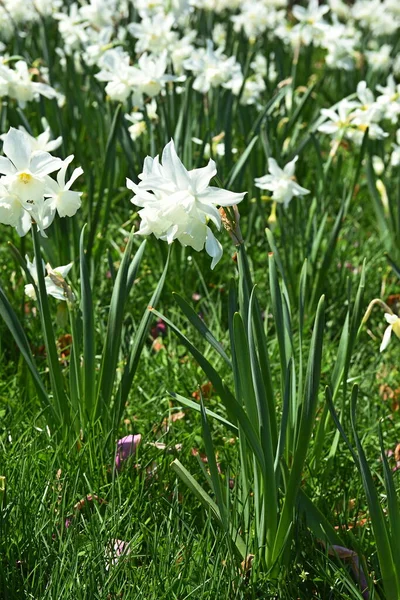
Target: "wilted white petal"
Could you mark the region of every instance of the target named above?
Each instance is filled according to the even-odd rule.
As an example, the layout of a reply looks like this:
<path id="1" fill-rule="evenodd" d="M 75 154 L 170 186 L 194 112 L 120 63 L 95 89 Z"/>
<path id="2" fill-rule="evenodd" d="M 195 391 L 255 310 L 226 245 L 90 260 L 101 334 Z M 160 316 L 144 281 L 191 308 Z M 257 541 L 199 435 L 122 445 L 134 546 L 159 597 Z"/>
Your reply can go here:
<path id="1" fill-rule="evenodd" d="M 388 326 L 385 330 L 381 345 L 380 346 L 380 352 L 384 351 L 387 347 L 390 341 L 392 330 L 392 326 Z"/>
<path id="2" fill-rule="evenodd" d="M 222 245 L 220 243 L 215 237 L 213 233 L 209 227 L 207 227 L 207 234 L 205 246 L 206 251 L 212 258 L 211 269 L 215 269 L 214 268 L 221 258 L 223 253 Z"/>

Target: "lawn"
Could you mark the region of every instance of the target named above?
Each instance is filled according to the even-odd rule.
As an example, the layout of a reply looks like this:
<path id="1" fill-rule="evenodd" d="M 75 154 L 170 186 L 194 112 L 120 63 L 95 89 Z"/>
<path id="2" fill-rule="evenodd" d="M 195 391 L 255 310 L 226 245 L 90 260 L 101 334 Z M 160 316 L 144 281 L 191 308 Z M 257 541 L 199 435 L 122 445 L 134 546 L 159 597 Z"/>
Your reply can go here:
<path id="1" fill-rule="evenodd" d="M 155 599 L 400 600 L 400 376 L 397 362 L 400 334 L 400 10 L 397 0 L 320 1 L 252 0 L 3 0 L 0 5 L 0 597 L 6 600 Z"/>

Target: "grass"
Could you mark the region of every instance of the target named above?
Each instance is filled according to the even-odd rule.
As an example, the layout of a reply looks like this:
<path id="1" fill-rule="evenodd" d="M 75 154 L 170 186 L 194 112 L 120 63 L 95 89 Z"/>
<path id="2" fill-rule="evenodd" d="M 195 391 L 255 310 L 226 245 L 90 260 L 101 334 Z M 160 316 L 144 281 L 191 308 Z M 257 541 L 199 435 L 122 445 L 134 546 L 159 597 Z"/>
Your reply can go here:
<path id="1" fill-rule="evenodd" d="M 83 193 L 82 209 L 71 219 L 56 219 L 45 238 L 18 237 L 12 228 L 0 224 L 0 285 L 24 331 L 44 391 L 45 402 L 5 321 L 0 319 L 0 599 L 40 599 L 269 600 L 398 600 L 400 581 L 397 547 L 399 480 L 395 456 L 388 456 L 388 474 L 383 456 L 394 450 L 400 441 L 398 343 L 395 334 L 386 352 L 378 353 L 386 322 L 377 307 L 363 326 L 360 322 L 371 299 L 380 298 L 398 315 L 398 255 L 399 170 L 387 166 L 397 124 L 385 122 L 391 137 L 382 141 L 366 135 L 361 146 L 343 139 L 333 153 L 328 139 L 317 131 L 321 110 L 356 92 L 358 82 L 365 79 L 372 90 L 387 79 L 360 60 L 351 71 L 326 66 L 323 49 L 310 45 L 297 52 L 274 37 L 261 35 L 251 44 L 243 32 L 234 33 L 227 14 L 195 10 L 188 20 L 203 43 L 218 22 L 227 28 L 226 55 L 235 55 L 245 71 L 259 51 L 275 64 L 277 81 L 265 79 L 266 89 L 259 102 L 242 106 L 237 95 L 220 86 L 203 95 L 193 89 L 193 74 L 179 85 L 170 83 L 157 99 L 158 122 L 145 117 L 146 133 L 132 141 L 124 115 L 133 109 L 131 99 L 122 104 L 111 100 L 95 76 L 98 67 L 56 51 L 65 45 L 54 18 L 36 19 L 24 36 L 14 34 L 5 40 L 8 55 L 22 55 L 32 69 L 49 69 L 49 82 L 66 95 L 63 106 L 43 97 L 22 107 L 6 95 L 1 99 L 1 134 L 21 125 L 36 136 L 43 130 L 41 119 L 45 116 L 55 137 L 62 134 L 61 157 L 73 154 L 85 175 L 75 184 Z M 131 262 L 143 239 L 130 233 L 141 221 L 125 184 L 126 176 L 136 181 L 146 155 L 155 156 L 172 137 L 187 169 L 205 166 L 204 146 L 209 142 L 219 170 L 214 185 L 248 193 L 239 207 L 245 248 L 234 247 L 225 230 L 219 234 L 225 255 L 212 272 L 209 256 L 175 242 L 168 251 L 166 244 L 149 236 L 131 290 L 126 283 Z M 69 281 L 76 300 L 72 309 L 39 291 L 39 303 L 25 298 L 24 255 L 36 251 L 54 266 L 74 262 Z M 268 192 L 255 188 L 254 179 L 265 173 L 268 158 L 274 157 L 282 167 L 297 155 L 296 177 L 311 193 L 275 210 Z M 115 464 L 117 439 L 133 434 L 143 436 L 136 452 L 117 470 Z M 137 370 L 125 398 L 119 395 L 119 383 L 138 339 Z M 161 291 L 154 308 L 167 319 L 163 325 L 153 316 L 146 330 L 143 320 L 155 289 Z M 386 160 L 386 171 L 378 177 L 370 165 L 377 154 Z M 224 132 L 225 155 L 218 156 L 212 139 Z M 362 276 L 366 278 L 358 315 L 353 309 Z M 135 63 L 134 40 L 128 35 L 122 44 Z M 369 590 L 363 590 L 354 557 L 361 565 Z M 360 57 L 369 49 L 369 36 L 360 36 Z M 270 415 L 283 438 L 280 455 Z M 138 17 L 132 4 L 121 26 Z M 354 383 L 358 386 L 357 419 L 354 427 Z M 46 404 L 59 406 L 60 411 L 52 421 Z M 166 261 L 170 261 L 164 285 L 160 284 Z M 196 403 L 197 410 L 188 407 L 186 398 Z M 295 18 L 288 12 L 287 21 L 291 28 Z"/>

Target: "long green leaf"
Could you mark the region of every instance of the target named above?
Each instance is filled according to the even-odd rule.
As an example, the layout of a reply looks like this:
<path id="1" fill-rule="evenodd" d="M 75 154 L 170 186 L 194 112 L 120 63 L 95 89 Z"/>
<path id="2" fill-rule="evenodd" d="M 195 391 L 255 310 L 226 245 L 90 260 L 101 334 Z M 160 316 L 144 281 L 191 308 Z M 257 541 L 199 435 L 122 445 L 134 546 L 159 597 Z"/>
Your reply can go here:
<path id="1" fill-rule="evenodd" d="M 174 298 L 182 311 L 192 324 L 199 332 L 220 355 L 231 369 L 232 366 L 231 362 L 224 349 L 203 321 L 186 301 L 178 294 L 174 293 Z"/>
<path id="2" fill-rule="evenodd" d="M 238 435 L 238 428 L 229 421 L 217 413 L 207 408 L 204 408 L 207 416 L 212 418 L 218 421 L 225 426 L 236 436 Z M 180 404 L 186 406 L 195 410 L 200 413 L 201 411 L 201 406 L 196 402 L 190 399 L 184 397 L 178 394 L 173 392 L 169 392 L 170 396 L 176 400 Z"/>
<path id="3" fill-rule="evenodd" d="M 262 469 L 264 468 L 264 457 L 257 434 L 246 413 L 242 407 L 213 367 L 204 357 L 201 353 L 173 323 L 163 315 L 154 309 L 153 313 L 163 320 L 167 324 L 193 356 L 209 379 L 223 402 L 228 413 L 228 417 L 235 425 L 239 423 L 242 428 L 251 447 Z"/>
<path id="4" fill-rule="evenodd" d="M 89 273 L 86 260 L 84 244 L 85 226 L 83 226 L 80 238 L 80 268 L 81 290 L 81 305 L 83 333 L 83 391 L 86 417 L 90 419 L 94 418 L 93 412 L 95 399 L 96 387 L 95 347 L 95 332 L 92 293 Z"/>

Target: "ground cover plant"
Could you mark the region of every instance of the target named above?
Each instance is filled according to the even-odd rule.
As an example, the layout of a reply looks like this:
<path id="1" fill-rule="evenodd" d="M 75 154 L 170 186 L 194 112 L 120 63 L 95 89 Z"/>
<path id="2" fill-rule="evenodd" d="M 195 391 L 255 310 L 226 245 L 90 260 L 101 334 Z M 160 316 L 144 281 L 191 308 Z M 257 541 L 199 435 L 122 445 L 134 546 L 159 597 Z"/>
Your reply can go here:
<path id="1" fill-rule="evenodd" d="M 398 342 L 400 335 L 400 9 L 397 0 L 315 1 L 239 0 L 3 0 L 0 4 L 0 588 L 0 598 L 131 599 L 400 599 L 400 520 L 399 487 L 400 450 Z"/>

